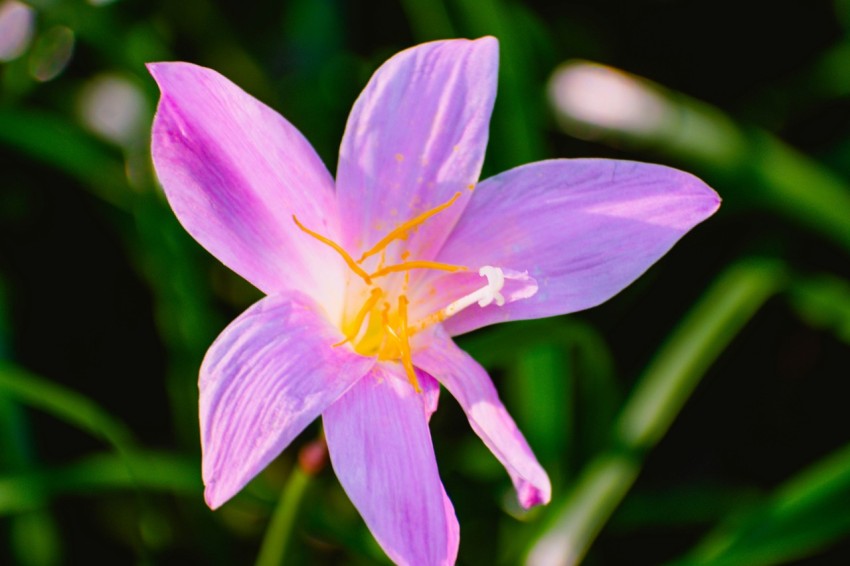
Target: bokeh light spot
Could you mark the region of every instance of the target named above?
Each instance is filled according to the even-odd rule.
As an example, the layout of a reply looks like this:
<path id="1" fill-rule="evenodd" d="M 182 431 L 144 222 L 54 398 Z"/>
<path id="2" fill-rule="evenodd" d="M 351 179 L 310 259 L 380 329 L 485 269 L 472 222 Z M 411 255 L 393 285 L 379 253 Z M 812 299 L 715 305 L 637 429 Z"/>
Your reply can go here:
<path id="1" fill-rule="evenodd" d="M 35 11 L 30 7 L 16 0 L 8 0 L 0 3 L 0 61 L 5 62 L 14 60 L 26 51 L 31 41 L 35 25 Z"/>

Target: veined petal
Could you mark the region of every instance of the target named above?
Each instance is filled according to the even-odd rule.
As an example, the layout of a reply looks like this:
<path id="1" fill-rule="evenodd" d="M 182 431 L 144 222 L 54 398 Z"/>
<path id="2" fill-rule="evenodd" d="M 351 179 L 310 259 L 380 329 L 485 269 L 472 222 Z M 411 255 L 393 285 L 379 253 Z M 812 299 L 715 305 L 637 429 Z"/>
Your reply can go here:
<path id="1" fill-rule="evenodd" d="M 299 230 L 293 221 L 293 213 L 306 226 L 332 238 L 338 238 L 338 222 L 333 179 L 307 140 L 284 118 L 214 71 L 187 63 L 158 63 L 147 66 L 162 91 L 153 127 L 152 153 L 157 174 L 175 214 L 189 233 L 214 256 L 265 293 L 293 290 L 304 292 L 322 303 L 332 316 L 340 311 L 343 266 L 334 252 Z"/>
<path id="2" fill-rule="evenodd" d="M 370 375 L 361 380 L 322 414 L 332 465 L 344 489 L 378 542 L 390 558 L 399 565 L 453 565 L 457 553 L 459 528 L 453 510 L 440 481 L 427 422 L 428 409 L 422 395 L 417 394 L 407 380 L 398 364 L 377 364 Z"/>
<path id="3" fill-rule="evenodd" d="M 285 294 L 266 297 L 251 307 L 231 323 L 211 346 L 202 364 L 199 383 L 201 436 L 203 452 L 203 476 L 207 503 L 213 508 L 218 507 L 235 494 L 273 459 L 309 424 L 358 380 L 370 371 L 375 360 L 355 354 L 349 347 L 331 347 L 342 338 L 340 332 L 326 321 L 319 307 L 305 295 Z"/>
<path id="4" fill-rule="evenodd" d="M 489 121 L 495 99 L 498 67 L 498 44 L 494 37 L 485 37 L 478 40 L 451 40 L 426 43 L 398 53 L 377 70 L 352 109 L 341 145 L 337 176 L 340 210 L 345 211 L 344 241 L 349 249 L 361 254 L 400 224 L 447 201 L 456 193 L 462 194 L 457 202 L 422 225 L 411 235 L 404 247 L 417 259 L 426 260 L 434 256 L 463 209 L 479 176 L 487 142 Z"/>
<path id="5" fill-rule="evenodd" d="M 513 169 L 482 182 L 438 257 L 438 261 L 456 264 L 489 264 L 526 272 L 537 281 L 539 291 L 529 298 L 507 304 L 500 308 L 467 309 L 443 324 L 454 336 L 495 322 L 545 317 L 574 312 L 600 304 L 626 287 L 669 250 L 678 239 L 717 210 L 720 200 L 715 192 L 694 176 L 668 167 L 634 162 L 597 159 L 560 159 L 534 163 Z"/>
<path id="6" fill-rule="evenodd" d="M 457 347 L 444 331 L 436 331 L 429 347 L 420 349 L 412 355 L 415 366 L 436 377 L 456 399 L 466 414 L 473 429 L 506 469 L 514 484 L 520 504 L 525 508 L 549 502 L 551 495 L 551 485 L 547 474 L 539 464 L 523 436 L 499 399 L 497 392 L 485 370 L 467 354 Z"/>

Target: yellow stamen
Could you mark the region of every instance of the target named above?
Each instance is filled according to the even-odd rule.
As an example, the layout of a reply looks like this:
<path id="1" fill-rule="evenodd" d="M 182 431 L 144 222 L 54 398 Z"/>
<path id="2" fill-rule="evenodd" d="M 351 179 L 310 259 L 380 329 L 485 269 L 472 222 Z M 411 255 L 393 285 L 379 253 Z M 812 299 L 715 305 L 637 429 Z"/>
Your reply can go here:
<path id="1" fill-rule="evenodd" d="M 422 391 L 418 382 L 412 362 L 407 324 L 407 309 L 408 301 L 405 295 L 400 295 L 398 305 L 400 325 L 399 326 L 399 335 L 395 335 L 398 339 L 401 352 L 401 360 L 410 382 L 417 393 L 421 393 Z"/>
<path id="2" fill-rule="evenodd" d="M 397 239 L 406 239 L 408 232 L 443 210 L 449 207 L 461 196 L 461 192 L 456 192 L 453 197 L 446 202 L 421 214 L 414 218 L 405 222 L 393 230 L 360 257 L 357 263 L 361 263 L 367 258 L 379 252 L 386 247 L 393 241 Z"/>
<path id="3" fill-rule="evenodd" d="M 388 273 L 407 271 L 414 269 L 432 269 L 452 272 L 463 271 L 468 269 L 464 266 L 428 261 L 409 261 L 398 264 L 392 265 L 379 269 L 371 274 L 370 277 L 375 278 L 387 275 Z"/>
<path id="4" fill-rule="evenodd" d="M 370 277 L 353 259 L 343 248 L 331 240 L 307 228 L 301 224 L 294 214 L 292 217 L 297 226 L 303 231 L 321 242 L 329 246 L 339 253 L 348 266 L 369 285 L 372 283 Z"/>
<path id="5" fill-rule="evenodd" d="M 369 297 L 364 303 L 352 322 L 349 326 L 348 331 L 344 340 L 332 346 L 337 347 L 355 339 L 359 333 L 365 318 L 381 298 L 384 292 L 379 288 L 373 288 Z"/>

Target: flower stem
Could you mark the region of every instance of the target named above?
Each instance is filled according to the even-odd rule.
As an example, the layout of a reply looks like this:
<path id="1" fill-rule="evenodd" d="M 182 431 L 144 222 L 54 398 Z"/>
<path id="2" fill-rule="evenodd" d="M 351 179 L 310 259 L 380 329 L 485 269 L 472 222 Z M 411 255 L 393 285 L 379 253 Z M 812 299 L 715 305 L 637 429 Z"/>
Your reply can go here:
<path id="1" fill-rule="evenodd" d="M 287 554 L 288 549 L 299 508 L 310 481 L 310 475 L 301 469 L 301 466 L 296 465 L 291 472 L 265 533 L 255 566 L 278 566 L 284 563 L 284 558 Z"/>

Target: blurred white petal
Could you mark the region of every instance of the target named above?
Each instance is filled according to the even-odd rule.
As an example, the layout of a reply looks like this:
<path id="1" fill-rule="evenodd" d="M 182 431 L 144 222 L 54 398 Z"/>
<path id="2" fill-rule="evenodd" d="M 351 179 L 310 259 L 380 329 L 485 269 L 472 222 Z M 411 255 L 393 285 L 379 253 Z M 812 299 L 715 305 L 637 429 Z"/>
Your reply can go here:
<path id="1" fill-rule="evenodd" d="M 662 127 L 667 117 L 667 103 L 643 81 L 616 69 L 595 63 L 577 61 L 564 64 L 554 72 L 549 84 L 549 97 L 559 116 L 568 120 L 593 128 L 622 131 L 638 134 L 649 134 Z M 580 135 L 582 128 L 577 132 L 570 132 Z"/>
<path id="2" fill-rule="evenodd" d="M 20 56 L 29 46 L 34 31 L 35 19 L 35 11 L 30 7 L 16 0 L 8 0 L 0 4 L 0 61 L 10 61 Z"/>
<path id="3" fill-rule="evenodd" d="M 79 108 L 82 121 L 88 128 L 107 139 L 120 144 L 129 143 L 141 133 L 146 115 L 146 102 L 143 94 L 133 82 L 117 74 L 102 74 L 90 80 L 80 93 Z"/>

